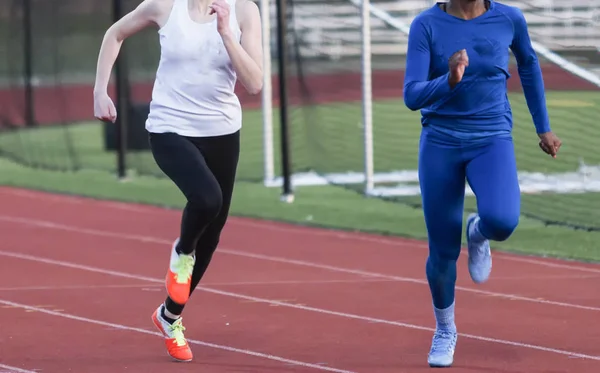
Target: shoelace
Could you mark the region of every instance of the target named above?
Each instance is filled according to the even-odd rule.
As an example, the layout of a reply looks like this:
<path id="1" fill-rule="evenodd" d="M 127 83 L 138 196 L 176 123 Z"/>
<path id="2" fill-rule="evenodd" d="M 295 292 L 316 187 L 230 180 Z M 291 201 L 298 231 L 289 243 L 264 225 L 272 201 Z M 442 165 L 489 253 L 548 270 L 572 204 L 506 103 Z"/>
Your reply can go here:
<path id="1" fill-rule="evenodd" d="M 440 351 L 447 352 L 451 352 L 453 344 L 456 337 L 454 333 L 449 332 L 445 331 L 436 331 L 434 335 L 432 346 L 432 351 L 438 352 Z"/>
<path id="2" fill-rule="evenodd" d="M 189 255 L 181 254 L 177 263 L 175 267 L 176 267 L 175 280 L 179 283 L 186 283 L 192 275 L 195 261 L 193 256 Z"/>
<path id="3" fill-rule="evenodd" d="M 176 321 L 176 322 L 169 326 L 170 331 L 175 344 L 180 347 L 185 345 L 186 341 L 183 332 L 185 331 L 185 327 L 183 325 L 181 321 L 181 319 L 180 319 Z"/>

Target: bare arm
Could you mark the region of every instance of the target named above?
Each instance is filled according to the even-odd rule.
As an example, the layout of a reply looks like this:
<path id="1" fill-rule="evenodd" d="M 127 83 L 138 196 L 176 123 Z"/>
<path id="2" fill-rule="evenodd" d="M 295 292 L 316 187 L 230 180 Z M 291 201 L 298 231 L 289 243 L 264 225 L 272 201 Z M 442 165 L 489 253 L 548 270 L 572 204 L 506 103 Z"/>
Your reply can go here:
<path id="1" fill-rule="evenodd" d="M 126 15 L 110 27 L 106 32 L 103 39 L 98 58 L 94 94 L 107 94 L 107 90 L 113 66 L 120 51 L 123 41 L 127 38 L 147 27 L 160 25 L 164 17 L 166 1 L 162 0 L 144 0 L 136 9 Z"/>
<path id="2" fill-rule="evenodd" d="M 257 5 L 253 2 L 248 0 L 244 0 L 239 6 L 237 14 L 240 15 L 241 42 L 237 41 L 229 28 L 221 34 L 223 41 L 239 80 L 249 93 L 254 94 L 258 94 L 261 90 L 263 85 L 262 46 L 262 35 L 260 14 Z"/>

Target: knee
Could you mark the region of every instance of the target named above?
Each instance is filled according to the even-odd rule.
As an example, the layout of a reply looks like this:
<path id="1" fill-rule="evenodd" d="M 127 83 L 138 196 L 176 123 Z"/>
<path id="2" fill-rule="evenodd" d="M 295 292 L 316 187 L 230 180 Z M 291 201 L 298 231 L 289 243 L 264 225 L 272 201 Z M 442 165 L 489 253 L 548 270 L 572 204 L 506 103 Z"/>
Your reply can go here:
<path id="1" fill-rule="evenodd" d="M 434 273 L 439 274 L 443 274 L 456 267 L 457 260 L 452 257 L 442 257 L 430 254 L 426 262 L 426 270 L 429 275 Z"/>
<path id="2" fill-rule="evenodd" d="M 439 247 L 430 243 L 430 247 L 429 256 L 427 262 L 427 267 L 428 271 L 431 271 L 443 273 L 446 272 L 453 267 L 456 266 L 457 261 L 460 254 L 460 242 L 453 246 L 456 246 L 451 248 L 446 246 Z"/>
<path id="3" fill-rule="evenodd" d="M 188 197 L 188 205 L 208 220 L 213 221 L 219 214 L 223 204 L 223 199 L 221 190 L 217 187 L 212 187 L 203 189 L 198 192 L 193 194 Z"/>
<path id="4" fill-rule="evenodd" d="M 519 223 L 519 214 L 480 214 L 480 231 L 488 238 L 495 241 L 505 241 L 512 235 Z"/>
<path id="5" fill-rule="evenodd" d="M 453 256 L 439 256 L 431 253 L 427 259 L 425 268 L 428 281 L 430 285 L 434 284 L 438 285 L 456 281 L 457 261 Z"/>

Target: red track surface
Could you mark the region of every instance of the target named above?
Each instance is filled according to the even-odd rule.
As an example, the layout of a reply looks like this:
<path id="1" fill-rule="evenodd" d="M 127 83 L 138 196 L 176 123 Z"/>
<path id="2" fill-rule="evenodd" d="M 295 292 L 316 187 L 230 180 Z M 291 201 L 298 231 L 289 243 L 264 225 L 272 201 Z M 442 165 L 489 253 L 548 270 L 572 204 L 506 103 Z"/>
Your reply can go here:
<path id="1" fill-rule="evenodd" d="M 408 373 L 429 371 L 426 362 L 433 322 L 429 293 L 424 277 L 425 245 L 420 242 L 290 226 L 281 224 L 234 218 L 228 224 L 220 247 L 202 286 L 193 296 L 184 315 L 188 337 L 193 339 L 194 362 L 178 365 L 167 358 L 161 338 L 156 335 L 149 317 L 164 297 L 163 279 L 169 255 L 169 244 L 178 232 L 179 212 L 150 207 L 98 201 L 0 187 L 0 321 L 0 372 L 74 372 L 79 373 L 112 372 L 283 372 Z M 461 258 L 457 313 L 460 335 L 454 371 L 497 373 L 600 372 L 600 317 L 600 266 L 523 257 L 496 253 L 493 277 L 489 283 L 479 287 L 471 283 Z"/>

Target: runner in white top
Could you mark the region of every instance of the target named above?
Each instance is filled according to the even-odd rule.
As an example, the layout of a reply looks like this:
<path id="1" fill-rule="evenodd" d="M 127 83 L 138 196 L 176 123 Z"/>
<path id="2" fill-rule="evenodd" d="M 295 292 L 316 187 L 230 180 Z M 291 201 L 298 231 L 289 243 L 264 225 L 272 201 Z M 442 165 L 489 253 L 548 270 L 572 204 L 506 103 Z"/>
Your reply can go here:
<path id="1" fill-rule="evenodd" d="M 160 38 L 161 56 L 154 86 L 149 116 L 146 123 L 153 155 L 158 165 L 186 197 L 187 203 L 182 216 L 179 237 L 172 246 L 170 263 L 166 278 L 167 298 L 152 315 L 153 322 L 164 335 L 168 353 L 178 361 L 191 361 L 192 353 L 184 337 L 181 313 L 191 294 L 203 276 L 215 251 L 228 216 L 239 155 L 240 130 L 242 126 L 241 106 L 233 90 L 238 79 L 250 94 L 258 94 L 262 88 L 263 77 L 260 16 L 257 5 L 249 0 L 145 0 L 137 8 L 110 27 L 106 33 L 99 53 L 94 94 L 94 114 L 99 120 L 115 122 L 117 114 L 115 107 L 108 93 L 110 75 L 123 41 L 146 27 L 157 27 Z"/>

